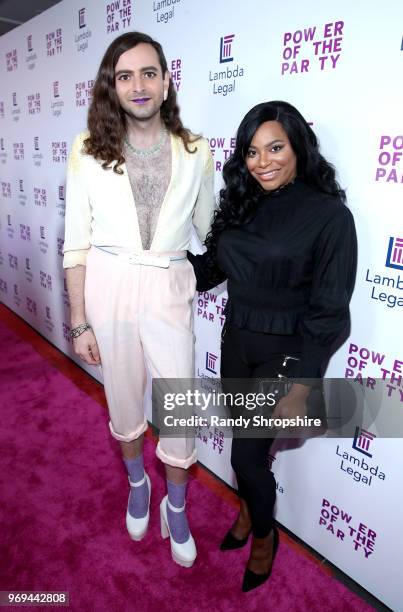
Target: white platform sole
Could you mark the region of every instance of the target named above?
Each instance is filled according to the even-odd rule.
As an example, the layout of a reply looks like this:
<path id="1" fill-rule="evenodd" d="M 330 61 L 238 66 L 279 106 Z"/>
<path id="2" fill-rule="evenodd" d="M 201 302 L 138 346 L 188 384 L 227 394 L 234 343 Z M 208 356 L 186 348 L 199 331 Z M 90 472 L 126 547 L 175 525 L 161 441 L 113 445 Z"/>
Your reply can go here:
<path id="1" fill-rule="evenodd" d="M 126 524 L 127 530 L 131 539 L 135 541 L 139 541 L 143 539 L 148 530 L 149 522 L 150 496 L 151 498 L 151 483 L 148 474 L 145 473 L 145 478 L 147 482 L 148 486 L 149 495 L 148 504 L 148 510 L 146 516 L 142 518 L 137 519 L 133 517 L 129 514 L 129 501 L 126 516 Z"/>
<path id="2" fill-rule="evenodd" d="M 167 517 L 167 496 L 165 496 L 160 505 L 160 519 L 161 537 L 164 539 L 170 538 L 172 559 L 180 566 L 188 568 L 192 567 L 196 558 L 197 554 L 195 542 L 191 534 L 189 536 L 188 540 L 182 544 L 176 543 L 173 539 L 170 533 Z"/>

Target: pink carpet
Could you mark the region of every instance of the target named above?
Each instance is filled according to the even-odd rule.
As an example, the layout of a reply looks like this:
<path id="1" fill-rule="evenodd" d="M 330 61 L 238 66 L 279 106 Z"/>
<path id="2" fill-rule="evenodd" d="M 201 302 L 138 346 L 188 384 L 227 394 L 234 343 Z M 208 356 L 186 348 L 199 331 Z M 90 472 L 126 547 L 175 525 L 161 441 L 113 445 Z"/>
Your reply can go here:
<path id="1" fill-rule="evenodd" d="M 281 542 L 271 580 L 258 590 L 245 594 L 239 590 L 248 550 L 219 553 L 218 545 L 235 515 L 234 509 L 194 478 L 189 485 L 189 513 L 191 526 L 198 548 L 198 557 L 193 569 L 182 569 L 171 560 L 169 544 L 160 538 L 158 504 L 164 494 L 163 469 L 155 458 L 153 442 L 146 440 L 145 461 L 154 486 L 151 507 L 151 529 L 142 543 L 131 542 L 125 530 L 125 513 L 128 491 L 128 484 L 116 444 L 110 437 L 105 410 L 41 357 L 35 350 L 0 322 L 1 490 L 1 565 L 0 590 L 70 591 L 70 609 L 80 611 L 149 611 L 249 611 L 362 611 L 373 609 L 310 561 Z"/>

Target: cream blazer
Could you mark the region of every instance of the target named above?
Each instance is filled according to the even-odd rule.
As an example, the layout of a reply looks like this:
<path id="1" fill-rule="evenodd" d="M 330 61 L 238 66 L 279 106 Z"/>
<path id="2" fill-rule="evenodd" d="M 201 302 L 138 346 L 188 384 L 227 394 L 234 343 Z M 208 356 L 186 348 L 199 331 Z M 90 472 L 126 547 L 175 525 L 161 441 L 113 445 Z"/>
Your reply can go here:
<path id="1" fill-rule="evenodd" d="M 91 245 L 124 247 L 139 252 L 143 251 L 135 204 L 126 166 L 122 165 L 123 175 L 117 175 L 112 169 L 104 170 L 100 162 L 82 152 L 83 140 L 88 136 L 88 132 L 83 132 L 74 139 L 67 167 L 65 232 L 63 268 L 70 268 L 79 264 L 85 265 L 87 253 Z M 161 207 L 156 229 L 150 250 L 154 252 L 175 251 L 188 249 L 193 225 L 202 243 L 210 227 L 215 206 L 213 161 L 208 143 L 205 139 L 197 140 L 190 148 L 197 147 L 196 153 L 188 153 L 179 137 L 171 135 L 172 166 L 170 182 Z"/>

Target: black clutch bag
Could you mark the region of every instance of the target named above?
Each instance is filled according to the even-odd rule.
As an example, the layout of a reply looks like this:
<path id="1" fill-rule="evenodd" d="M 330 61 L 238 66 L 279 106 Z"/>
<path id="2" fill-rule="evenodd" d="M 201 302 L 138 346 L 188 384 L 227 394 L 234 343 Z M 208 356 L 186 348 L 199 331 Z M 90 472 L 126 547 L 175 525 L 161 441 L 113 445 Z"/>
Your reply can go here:
<path id="1" fill-rule="evenodd" d="M 257 384 L 258 392 L 266 395 L 270 394 L 274 398 L 275 402 L 270 408 L 266 405 L 261 413 L 264 417 L 270 417 L 281 399 L 287 395 L 294 383 L 299 383 L 306 384 L 310 387 L 310 391 L 306 401 L 306 417 L 309 419 L 315 419 L 320 420 L 320 425 L 316 424 L 306 428 L 301 428 L 301 437 L 312 437 L 316 435 L 322 435 L 327 429 L 326 405 L 324 396 L 322 379 L 302 380 L 294 375 L 298 367 L 299 358 L 291 355 L 284 354 L 281 364 L 278 369 L 276 377 L 268 379 L 259 379 Z"/>

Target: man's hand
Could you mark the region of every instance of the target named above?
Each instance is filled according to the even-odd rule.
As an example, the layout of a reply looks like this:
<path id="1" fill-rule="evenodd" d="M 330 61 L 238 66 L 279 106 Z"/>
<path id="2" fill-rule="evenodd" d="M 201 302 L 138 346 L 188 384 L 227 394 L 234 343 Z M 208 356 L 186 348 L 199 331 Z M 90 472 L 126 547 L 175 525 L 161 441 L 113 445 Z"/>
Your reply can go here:
<path id="1" fill-rule="evenodd" d="M 78 265 L 72 268 L 67 268 L 66 275 L 67 285 L 70 303 L 71 315 L 71 330 L 86 322 L 84 298 L 84 292 L 86 268 L 85 265 Z M 73 347 L 76 354 L 89 365 L 96 365 L 100 364 L 100 358 L 98 346 L 93 331 L 88 329 L 76 338 L 73 339 Z"/>
<path id="2" fill-rule="evenodd" d="M 98 365 L 101 363 L 100 358 L 98 346 L 93 332 L 92 330 L 87 330 L 76 338 L 73 339 L 73 345 L 75 353 L 86 363 L 90 365 Z"/>

